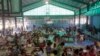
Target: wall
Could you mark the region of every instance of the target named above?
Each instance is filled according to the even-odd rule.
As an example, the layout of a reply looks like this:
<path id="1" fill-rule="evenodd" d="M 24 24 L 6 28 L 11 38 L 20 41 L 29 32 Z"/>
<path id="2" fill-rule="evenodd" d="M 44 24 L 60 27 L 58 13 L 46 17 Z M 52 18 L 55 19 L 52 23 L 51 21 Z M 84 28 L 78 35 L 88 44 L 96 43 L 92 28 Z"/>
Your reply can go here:
<path id="1" fill-rule="evenodd" d="M 91 22 L 91 25 L 97 27 L 95 28 L 100 29 L 100 15 L 95 15 L 97 16 L 91 16 L 91 20 L 90 18 Z"/>
<path id="2" fill-rule="evenodd" d="M 61 27 L 65 28 L 71 25 L 71 27 L 74 22 L 73 21 L 73 17 L 61 17 L 57 16 L 55 17 L 50 17 L 48 18 L 53 21 L 53 24 L 49 25 L 51 24 L 47 24 L 52 27 L 63 28 Z M 31 21 L 34 26 L 35 24 L 37 27 L 42 25 L 45 24 L 46 24 L 46 20 L 49 19 L 46 17 L 25 17 L 25 18 L 29 19 L 25 21 Z M 32 25 L 28 24 L 31 26 L 32 26 Z"/>

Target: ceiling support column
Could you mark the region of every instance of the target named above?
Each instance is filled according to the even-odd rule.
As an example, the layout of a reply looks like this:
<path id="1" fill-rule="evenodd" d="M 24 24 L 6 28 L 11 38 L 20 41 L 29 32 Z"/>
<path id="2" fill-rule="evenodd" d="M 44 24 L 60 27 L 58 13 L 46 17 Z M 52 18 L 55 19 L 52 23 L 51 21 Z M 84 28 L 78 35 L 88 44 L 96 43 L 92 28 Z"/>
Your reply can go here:
<path id="1" fill-rule="evenodd" d="M 22 18 L 22 30 L 23 32 L 25 28 L 24 21 L 24 15 Z"/>
<path id="2" fill-rule="evenodd" d="M 93 16 L 91 16 L 90 19 L 90 25 L 93 26 Z"/>
<path id="3" fill-rule="evenodd" d="M 15 28 L 17 28 L 17 18 L 15 16 Z"/>
<path id="4" fill-rule="evenodd" d="M 1 3 L 2 9 L 2 32 L 4 36 L 5 34 L 5 22 L 4 11 L 4 0 L 1 1 L 2 5 Z"/>
<path id="5" fill-rule="evenodd" d="M 86 16 L 86 26 L 88 26 L 89 20 L 89 16 Z M 89 3 L 87 6 L 87 11 L 89 11 Z"/>
<path id="6" fill-rule="evenodd" d="M 80 29 L 81 19 L 81 9 L 79 9 L 79 27 Z"/>
<path id="7" fill-rule="evenodd" d="M 74 11 L 74 20 L 73 18 L 74 25 L 75 27 L 75 25 L 76 13 Z"/>
<path id="8" fill-rule="evenodd" d="M 2 32 L 4 36 L 5 34 L 5 18 L 3 14 L 2 16 Z"/>

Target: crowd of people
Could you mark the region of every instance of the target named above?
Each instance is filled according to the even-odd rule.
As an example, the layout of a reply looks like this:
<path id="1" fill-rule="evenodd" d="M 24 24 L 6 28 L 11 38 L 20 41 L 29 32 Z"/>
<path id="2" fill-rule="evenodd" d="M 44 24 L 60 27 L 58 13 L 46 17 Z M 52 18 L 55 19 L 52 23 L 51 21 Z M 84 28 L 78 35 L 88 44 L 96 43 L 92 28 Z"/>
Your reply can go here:
<path id="1" fill-rule="evenodd" d="M 22 32 L 17 34 L 15 32 L 15 35 L 6 35 L 8 36 L 2 35 L 0 37 L 0 56 L 100 56 L 100 46 L 95 45 L 97 44 L 90 45 L 86 45 L 88 46 L 76 48 L 72 46 L 65 46 L 66 42 L 67 43 L 82 42 L 88 39 L 89 36 L 84 32 L 80 29 L 76 29 L 75 27 L 68 27 L 70 28 L 62 29 L 46 28 L 39 28 L 32 31 L 31 32 L 23 31 Z M 92 33 L 94 34 L 95 31 L 93 31 L 93 32 L 89 34 L 93 34 Z M 71 37 L 71 41 L 69 41 L 70 39 Z M 87 32 L 89 32 L 88 30 Z"/>

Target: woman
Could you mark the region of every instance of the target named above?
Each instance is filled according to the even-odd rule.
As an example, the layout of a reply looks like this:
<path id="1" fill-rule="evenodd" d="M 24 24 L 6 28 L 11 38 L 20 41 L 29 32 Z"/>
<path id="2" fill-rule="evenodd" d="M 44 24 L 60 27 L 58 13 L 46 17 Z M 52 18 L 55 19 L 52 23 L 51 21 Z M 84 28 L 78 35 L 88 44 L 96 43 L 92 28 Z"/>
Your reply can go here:
<path id="1" fill-rule="evenodd" d="M 91 49 L 89 52 L 89 56 L 96 56 L 96 54 L 94 50 L 95 49 Z"/>
<path id="2" fill-rule="evenodd" d="M 65 49 L 62 54 L 62 56 L 67 56 L 67 52 L 66 49 Z"/>
<path id="3" fill-rule="evenodd" d="M 73 56 L 73 53 L 71 48 L 70 47 L 67 51 L 67 56 Z"/>
<path id="4" fill-rule="evenodd" d="M 40 47 L 37 53 L 38 55 L 39 56 L 44 56 L 44 53 L 42 49 Z"/>
<path id="5" fill-rule="evenodd" d="M 79 50 L 77 49 L 75 50 L 74 51 L 74 55 L 72 56 L 79 56 Z"/>

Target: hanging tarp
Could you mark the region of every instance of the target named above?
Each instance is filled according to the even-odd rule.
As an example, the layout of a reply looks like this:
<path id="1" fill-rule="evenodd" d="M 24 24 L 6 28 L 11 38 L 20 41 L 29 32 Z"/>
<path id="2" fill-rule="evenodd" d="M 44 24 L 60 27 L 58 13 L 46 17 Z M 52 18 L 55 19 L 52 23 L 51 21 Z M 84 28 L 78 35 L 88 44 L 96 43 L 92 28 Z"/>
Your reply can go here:
<path id="1" fill-rule="evenodd" d="M 97 2 L 95 3 L 90 6 L 90 10 L 86 13 L 84 14 L 87 15 L 91 15 L 89 16 L 100 14 L 100 2 Z"/>
<path id="2" fill-rule="evenodd" d="M 100 14 L 100 8 L 99 8 L 92 10 L 88 11 L 85 15 L 91 15 L 89 16 Z"/>
<path id="3" fill-rule="evenodd" d="M 81 10 L 81 14 L 83 14 L 87 12 L 87 8 L 86 7 L 82 9 Z"/>
<path id="4" fill-rule="evenodd" d="M 100 1 L 99 1 L 95 3 L 90 6 L 92 8 L 89 10 L 97 9 L 95 8 L 100 8 Z"/>

